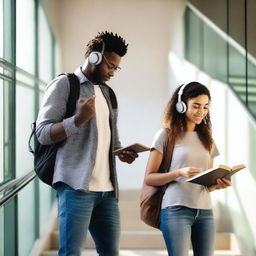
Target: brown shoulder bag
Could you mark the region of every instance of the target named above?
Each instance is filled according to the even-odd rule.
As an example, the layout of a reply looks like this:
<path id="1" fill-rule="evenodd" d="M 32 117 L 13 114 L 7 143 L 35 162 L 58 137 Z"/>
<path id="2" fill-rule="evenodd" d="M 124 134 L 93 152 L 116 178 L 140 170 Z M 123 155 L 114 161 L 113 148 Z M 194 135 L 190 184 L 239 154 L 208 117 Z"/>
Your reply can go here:
<path id="1" fill-rule="evenodd" d="M 140 202 L 140 217 L 143 222 L 152 227 L 157 228 L 159 229 L 160 221 L 160 215 L 162 199 L 168 184 L 161 186 L 151 186 L 146 184 L 145 181 L 145 177 L 144 180 L 141 193 Z M 162 162 L 161 164 L 158 172 L 168 172 L 170 167 L 173 151 L 174 145 L 171 141 L 168 134 L 168 138 L 167 145 L 164 151 Z"/>

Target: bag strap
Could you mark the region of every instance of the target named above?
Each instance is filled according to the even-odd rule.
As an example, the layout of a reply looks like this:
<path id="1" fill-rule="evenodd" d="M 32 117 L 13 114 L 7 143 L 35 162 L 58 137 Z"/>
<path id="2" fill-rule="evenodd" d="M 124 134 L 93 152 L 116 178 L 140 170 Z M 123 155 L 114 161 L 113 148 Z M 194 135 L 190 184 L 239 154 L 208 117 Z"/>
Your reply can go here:
<path id="1" fill-rule="evenodd" d="M 109 92 L 110 102 L 111 100 L 111 105 L 113 109 L 117 109 L 118 105 L 117 100 L 115 93 L 111 87 L 106 84 L 101 84 L 107 87 Z"/>
<path id="2" fill-rule="evenodd" d="M 28 143 L 29 152 L 33 154 L 36 152 L 32 149 L 31 143 L 31 140 L 35 133 L 36 127 L 36 122 L 33 122 L 31 125 L 32 132 L 31 132 Z"/>
<path id="3" fill-rule="evenodd" d="M 80 94 L 80 83 L 78 77 L 73 73 L 63 73 L 68 77 L 70 86 L 70 91 L 68 100 L 66 110 L 65 118 L 71 117 L 73 115 L 76 108 L 77 99 L 79 98 Z"/>
<path id="4" fill-rule="evenodd" d="M 112 88 L 108 86 L 110 96 L 111 104 L 113 109 L 117 109 L 118 105 L 116 96 Z"/>
<path id="5" fill-rule="evenodd" d="M 169 135 L 169 129 L 166 129 L 167 135 L 168 135 L 167 144 L 164 151 L 163 158 L 163 166 L 162 170 L 165 172 L 168 172 L 171 164 L 172 158 L 174 147 L 174 140 L 171 139 Z"/>

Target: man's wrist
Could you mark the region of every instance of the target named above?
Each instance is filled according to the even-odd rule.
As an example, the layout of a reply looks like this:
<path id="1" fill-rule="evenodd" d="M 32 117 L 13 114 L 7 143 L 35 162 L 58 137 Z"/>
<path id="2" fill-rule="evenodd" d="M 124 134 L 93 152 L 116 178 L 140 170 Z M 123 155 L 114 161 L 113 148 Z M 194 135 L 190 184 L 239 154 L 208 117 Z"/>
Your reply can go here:
<path id="1" fill-rule="evenodd" d="M 76 126 L 75 121 L 75 116 L 73 116 L 69 118 L 63 120 L 63 126 L 67 136 L 68 137 L 73 134 L 78 133 L 79 129 L 79 126 Z"/>
<path id="2" fill-rule="evenodd" d="M 83 123 L 79 115 L 76 114 L 74 117 L 74 123 L 76 127 L 80 127 L 82 124 Z"/>

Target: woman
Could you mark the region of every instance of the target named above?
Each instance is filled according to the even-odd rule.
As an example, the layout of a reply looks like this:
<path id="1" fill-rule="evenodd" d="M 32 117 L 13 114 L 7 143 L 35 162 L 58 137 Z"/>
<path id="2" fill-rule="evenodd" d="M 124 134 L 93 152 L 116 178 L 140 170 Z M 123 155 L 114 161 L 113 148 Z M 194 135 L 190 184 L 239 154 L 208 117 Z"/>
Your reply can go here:
<path id="1" fill-rule="evenodd" d="M 160 228 L 163 234 L 169 256 L 187 256 L 191 239 L 194 256 L 209 256 L 213 255 L 214 247 L 214 236 L 215 232 L 213 216 L 210 196 L 210 192 L 221 188 L 225 188 L 231 185 L 230 180 L 224 179 L 218 179 L 217 184 L 209 188 L 188 182 L 184 182 L 186 179 L 213 167 L 213 158 L 218 155 L 218 151 L 213 141 L 211 131 L 211 125 L 209 111 L 210 99 L 211 99 L 209 91 L 205 86 L 197 82 L 192 82 L 179 87 L 174 93 L 167 106 L 164 116 L 164 125 L 166 129 L 162 129 L 157 133 L 153 142 L 147 166 L 145 180 L 148 185 L 157 186 L 168 184 L 162 202 L 162 206 L 160 224 Z M 163 157 L 164 150 L 168 138 L 173 141 L 174 145 L 171 165 L 168 173 L 157 173 Z"/>

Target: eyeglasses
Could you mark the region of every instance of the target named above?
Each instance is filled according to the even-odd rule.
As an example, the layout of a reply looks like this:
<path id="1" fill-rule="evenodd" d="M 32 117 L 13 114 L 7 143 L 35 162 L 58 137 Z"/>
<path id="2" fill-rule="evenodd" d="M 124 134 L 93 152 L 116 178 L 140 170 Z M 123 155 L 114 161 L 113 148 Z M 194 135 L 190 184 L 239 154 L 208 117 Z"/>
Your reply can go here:
<path id="1" fill-rule="evenodd" d="M 102 54 L 103 57 L 108 67 L 108 69 L 113 70 L 116 72 L 119 72 L 121 69 L 121 67 L 113 65 L 114 64 L 109 63 L 109 62 L 106 57 Z"/>

